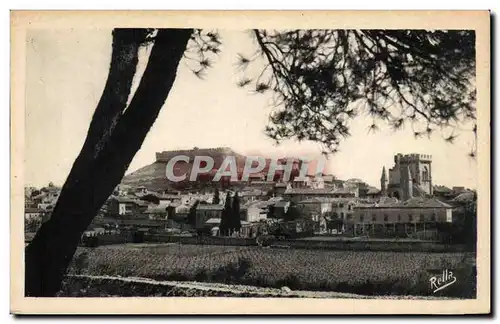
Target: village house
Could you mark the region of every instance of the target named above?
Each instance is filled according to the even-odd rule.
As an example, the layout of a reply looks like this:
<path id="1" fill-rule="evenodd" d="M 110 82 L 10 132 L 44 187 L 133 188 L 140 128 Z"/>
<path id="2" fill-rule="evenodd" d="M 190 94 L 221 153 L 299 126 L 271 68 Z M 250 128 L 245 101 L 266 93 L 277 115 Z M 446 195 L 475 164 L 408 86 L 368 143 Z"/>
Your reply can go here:
<path id="1" fill-rule="evenodd" d="M 24 194 L 25 198 L 29 198 L 34 194 L 32 193 L 38 190 L 34 187 L 30 186 L 26 187 L 24 187 Z"/>
<path id="2" fill-rule="evenodd" d="M 243 237 L 254 237 L 257 232 L 258 226 L 244 220 L 241 220 L 241 227 L 238 233 L 232 233 L 231 236 Z M 204 228 L 209 229 L 212 236 L 220 236 L 220 226 L 221 218 L 209 218 L 204 224 Z"/>
<path id="3" fill-rule="evenodd" d="M 207 221 L 212 218 L 221 219 L 224 206 L 220 205 L 221 204 L 216 205 L 210 204 L 199 204 L 196 209 L 196 218 L 195 227 L 198 229 L 204 228 Z"/>
<path id="4" fill-rule="evenodd" d="M 252 189 L 246 188 L 239 193 L 240 198 L 242 203 L 252 202 L 262 200 L 263 198 L 267 196 L 267 191 L 264 191 L 260 189 Z"/>
<path id="5" fill-rule="evenodd" d="M 195 200 L 190 200 L 185 203 L 176 201 L 170 203 L 166 211 L 170 213 L 169 215 L 175 215 L 181 217 L 187 217 L 191 209 L 197 202 L 197 201 Z M 201 201 L 201 204 L 208 204 L 207 202 L 203 201 Z M 200 201 L 198 201 L 198 203 L 200 203 Z"/>
<path id="6" fill-rule="evenodd" d="M 323 178 L 319 176 L 315 177 L 314 176 L 311 180 L 310 187 L 314 189 L 324 189 L 325 187 L 325 183 Z"/>
<path id="7" fill-rule="evenodd" d="M 197 201 L 202 201 L 207 203 L 211 203 L 213 198 L 213 193 L 189 193 L 187 194 L 181 194 L 180 197 L 180 203 L 183 205 L 191 205 L 195 203 Z M 223 196 L 222 192 L 221 194 L 221 198 Z"/>
<path id="8" fill-rule="evenodd" d="M 311 186 L 311 181 L 312 183 L 311 177 L 307 176 L 303 177 L 295 177 L 291 183 L 291 187 L 294 188 L 310 188 Z"/>
<path id="9" fill-rule="evenodd" d="M 41 219 L 44 213 L 45 212 L 41 209 L 37 208 L 25 208 L 25 220 Z"/>
<path id="10" fill-rule="evenodd" d="M 476 193 L 472 191 L 465 191 L 467 192 L 463 192 L 457 195 L 452 199 L 450 200 L 450 204 L 456 205 L 460 205 L 469 203 L 475 200 L 476 198 Z"/>
<path id="11" fill-rule="evenodd" d="M 36 208 L 45 212 L 50 212 L 54 209 L 55 203 L 56 202 L 51 202 L 49 203 L 38 203 L 36 206 Z"/>
<path id="12" fill-rule="evenodd" d="M 158 198 L 160 202 L 171 202 L 169 203 L 176 202 L 181 202 L 181 194 L 180 192 L 176 194 L 174 194 L 162 193 L 158 195 Z"/>
<path id="13" fill-rule="evenodd" d="M 25 198 L 24 203 L 24 207 L 27 208 L 36 208 L 37 205 L 33 203 L 33 201 L 28 197 L 29 198 Z"/>
<path id="14" fill-rule="evenodd" d="M 356 199 L 352 198 L 333 198 L 328 201 L 331 203 L 331 211 L 326 215 L 330 218 L 335 219 L 340 219 L 345 220 L 348 216 L 353 214 L 356 203 Z"/>
<path id="15" fill-rule="evenodd" d="M 108 199 L 107 206 L 107 211 L 108 215 L 114 215 L 112 216 L 123 215 L 132 215 L 141 214 L 147 210 L 149 203 L 141 200 L 129 197 L 113 196 Z"/>
<path id="16" fill-rule="evenodd" d="M 290 207 L 290 201 L 280 200 L 281 201 L 277 201 L 272 205 L 269 207 L 272 208 L 272 217 L 274 218 L 283 219 L 288 211 Z"/>
<path id="17" fill-rule="evenodd" d="M 319 175 L 315 176 L 308 175 L 302 178 L 298 177 L 294 178 L 294 179 L 291 183 L 292 188 L 305 188 L 320 189 L 324 189 L 325 187 L 325 183 L 323 177 Z"/>
<path id="18" fill-rule="evenodd" d="M 440 185 L 437 185 L 433 186 L 433 196 L 439 199 L 444 201 L 453 199 L 455 195 L 451 189 L 445 186 Z"/>
<path id="19" fill-rule="evenodd" d="M 146 187 L 142 186 L 138 186 L 134 188 L 134 194 L 137 195 L 144 195 L 148 193 L 148 189 Z"/>
<path id="20" fill-rule="evenodd" d="M 301 201 L 306 200 L 310 198 L 320 197 L 329 198 L 354 198 L 358 196 L 357 188 L 343 188 L 333 189 L 325 188 L 321 189 L 305 188 L 292 188 L 288 187 L 284 194 L 285 199 L 289 200 L 295 203 Z"/>
<path id="21" fill-rule="evenodd" d="M 336 179 L 334 175 L 327 175 L 323 174 L 322 177 L 324 184 L 330 186 L 328 185 L 332 185 L 334 184 L 334 180 Z"/>
<path id="22" fill-rule="evenodd" d="M 313 197 L 297 202 L 296 205 L 297 209 L 301 215 L 315 222 L 319 231 L 323 231 L 327 229 L 327 222 L 339 220 L 339 222 L 344 220 L 353 214 L 356 203 L 356 198 L 341 198 L 319 197 Z M 343 227 L 340 225 L 338 231 Z"/>
<path id="23" fill-rule="evenodd" d="M 133 190 L 131 190 L 131 187 L 127 185 L 120 184 L 116 186 L 114 192 L 113 190 L 113 195 L 116 196 L 126 196 L 130 193 L 131 195 L 133 192 Z"/>
<path id="24" fill-rule="evenodd" d="M 332 207 L 331 198 L 325 197 L 314 197 L 299 201 L 296 204 L 297 209 L 299 210 L 300 214 L 316 221 L 322 216 L 332 212 Z"/>
<path id="25" fill-rule="evenodd" d="M 277 182 L 274 187 L 274 195 L 277 196 L 282 196 L 285 192 L 287 188 L 287 184 L 283 182 Z"/>
<path id="26" fill-rule="evenodd" d="M 359 197 L 374 198 L 380 197 L 381 193 L 381 191 L 380 190 L 376 188 L 371 186 L 369 186 L 359 189 Z"/>
<path id="27" fill-rule="evenodd" d="M 359 204 L 354 207 L 354 213 L 348 216 L 346 222 L 346 227 L 355 235 L 369 234 L 414 233 L 421 231 L 429 231 L 434 229 L 437 223 L 452 223 L 452 206 L 442 202 L 434 198 L 415 197 L 405 201 L 382 201 L 378 203 L 370 204 Z"/>
<path id="28" fill-rule="evenodd" d="M 149 219 L 166 219 L 167 217 L 167 208 L 169 205 L 169 203 L 161 203 L 157 205 L 149 205 L 145 211 L 143 213 L 148 216 Z"/>
<path id="29" fill-rule="evenodd" d="M 29 233 L 33 233 L 37 231 L 43 223 L 49 219 L 51 214 L 43 210 L 36 208 L 25 208 L 24 231 Z"/>
<path id="30" fill-rule="evenodd" d="M 327 187 L 332 188 L 344 188 L 344 185 L 345 181 L 340 179 L 335 178 L 330 182 Z"/>
<path id="31" fill-rule="evenodd" d="M 46 211 L 52 211 L 59 197 L 60 192 L 60 188 L 53 186 L 48 186 L 50 187 L 45 187 L 40 190 L 39 194 L 29 199 L 30 203 L 28 207 L 32 207 L 40 209 Z"/>
<path id="32" fill-rule="evenodd" d="M 177 215 L 171 217 L 169 216 L 166 221 L 166 231 L 173 233 L 177 232 L 178 233 L 182 233 L 180 232 L 191 230 L 192 226 L 188 224 L 187 225 L 186 217 Z"/>
<path id="33" fill-rule="evenodd" d="M 249 187 L 256 188 L 266 191 L 274 190 L 273 189 L 276 183 L 273 181 L 252 181 L 249 185 Z"/>
<path id="34" fill-rule="evenodd" d="M 266 174 L 262 172 L 258 172 L 256 173 L 252 173 L 248 175 L 248 184 L 252 184 L 250 183 L 255 182 L 261 181 L 259 182 L 265 181 L 266 177 Z"/>
<path id="35" fill-rule="evenodd" d="M 181 201 L 181 197 L 180 193 L 178 194 L 171 194 L 159 193 L 151 191 L 149 191 L 145 194 L 135 194 L 136 197 L 141 200 L 146 201 L 150 203 L 157 204 L 162 204 L 167 205 L 173 202 L 179 202 Z"/>
<path id="36" fill-rule="evenodd" d="M 60 187 L 55 186 L 51 184 L 48 185 L 50 186 L 40 189 L 41 193 L 45 194 L 45 199 L 52 201 L 56 201 L 59 197 L 59 196 L 61 189 Z"/>
<path id="37" fill-rule="evenodd" d="M 240 220 L 252 223 L 253 222 L 258 222 L 267 218 L 269 202 L 265 201 L 252 201 L 240 207 Z"/>
<path id="38" fill-rule="evenodd" d="M 89 237 L 94 236 L 98 236 L 106 234 L 106 229 L 102 227 L 91 227 L 84 232 L 83 236 Z"/>
<path id="39" fill-rule="evenodd" d="M 333 197 L 333 189 L 322 189 L 300 188 L 294 188 L 288 187 L 283 196 L 285 199 L 295 203 L 301 201 L 311 198 L 318 197 Z"/>

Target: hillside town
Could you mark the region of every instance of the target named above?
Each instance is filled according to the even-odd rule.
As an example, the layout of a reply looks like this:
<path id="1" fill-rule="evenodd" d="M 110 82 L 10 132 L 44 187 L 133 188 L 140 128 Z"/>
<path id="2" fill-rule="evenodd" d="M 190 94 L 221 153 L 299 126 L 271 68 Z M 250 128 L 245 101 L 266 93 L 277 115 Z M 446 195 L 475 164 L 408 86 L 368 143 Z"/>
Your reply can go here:
<path id="1" fill-rule="evenodd" d="M 253 238 L 265 235 L 277 235 L 284 238 L 323 236 L 369 237 L 378 238 L 407 238 L 429 240 L 437 240 L 439 224 L 456 222 L 463 214 L 464 206 L 476 198 L 475 191 L 462 187 L 447 187 L 434 184 L 432 176 L 432 156 L 424 154 L 398 154 L 394 155 L 394 165 L 387 170 L 385 166 L 381 167 L 380 187 L 376 188 L 359 179 L 342 180 L 331 174 L 309 175 L 302 179 L 296 176 L 287 181 L 282 181 L 279 176 L 268 182 L 262 174 L 253 175 L 245 182 L 209 184 L 195 188 L 174 188 L 167 184 L 157 185 L 162 181 L 151 176 L 141 176 L 141 170 L 126 177 L 109 198 L 85 233 L 85 238 L 128 231 L 153 234 L 165 234 L 183 236 L 223 236 Z M 27 241 L 49 217 L 56 204 L 61 188 L 51 183 L 42 188 L 25 187 L 25 232 Z M 153 165 L 169 159 L 167 152 L 157 153 L 157 159 Z M 137 172 L 141 181 L 137 181 Z"/>

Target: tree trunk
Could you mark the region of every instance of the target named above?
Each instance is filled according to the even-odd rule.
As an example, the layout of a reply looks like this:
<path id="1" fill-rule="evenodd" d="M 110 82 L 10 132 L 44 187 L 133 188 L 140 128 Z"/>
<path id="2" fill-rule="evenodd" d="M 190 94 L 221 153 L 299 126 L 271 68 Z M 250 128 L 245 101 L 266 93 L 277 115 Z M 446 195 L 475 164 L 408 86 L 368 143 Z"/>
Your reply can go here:
<path id="1" fill-rule="evenodd" d="M 112 81 L 120 83 L 120 96 L 111 101 L 114 108 L 109 111 L 100 110 L 95 113 L 83 148 L 73 167 L 63 188 L 50 220 L 44 223 L 25 252 L 25 296 L 53 296 L 59 291 L 61 282 L 79 243 L 82 234 L 123 177 L 134 156 L 141 146 L 150 128 L 154 122 L 174 82 L 178 65 L 193 30 L 187 29 L 165 29 L 158 32 L 147 66 L 138 88 L 129 106 L 124 112 L 121 103 L 127 96 L 123 95 L 127 88 L 120 76 L 116 78 L 109 77 L 109 90 L 114 89 Z"/>

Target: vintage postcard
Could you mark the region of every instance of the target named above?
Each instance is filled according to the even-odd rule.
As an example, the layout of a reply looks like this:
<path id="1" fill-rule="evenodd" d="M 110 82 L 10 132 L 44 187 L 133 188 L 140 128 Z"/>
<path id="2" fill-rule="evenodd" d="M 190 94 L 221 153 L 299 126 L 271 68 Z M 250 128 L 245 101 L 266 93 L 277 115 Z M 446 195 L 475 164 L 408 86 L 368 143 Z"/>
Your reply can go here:
<path id="1" fill-rule="evenodd" d="M 175 12 L 161 11 L 15 11 L 11 13 L 11 116 L 12 180 L 11 213 L 11 312 L 18 314 L 484 314 L 490 313 L 490 19 L 488 11 Z"/>

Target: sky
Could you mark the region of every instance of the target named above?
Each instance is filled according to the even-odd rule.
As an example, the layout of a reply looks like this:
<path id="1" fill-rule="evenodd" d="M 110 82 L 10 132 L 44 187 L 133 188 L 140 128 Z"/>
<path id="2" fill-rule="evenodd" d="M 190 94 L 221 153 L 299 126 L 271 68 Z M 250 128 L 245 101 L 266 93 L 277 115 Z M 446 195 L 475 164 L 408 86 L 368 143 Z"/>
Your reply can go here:
<path id="1" fill-rule="evenodd" d="M 25 185 L 40 187 L 52 182 L 59 185 L 63 184 L 82 145 L 92 116 L 105 84 L 111 53 L 111 30 L 85 29 L 42 29 L 29 31 L 26 44 L 25 175 Z M 222 51 L 203 81 L 194 76 L 188 66 L 189 62 L 181 61 L 175 83 L 155 123 L 131 164 L 128 173 L 153 162 L 157 152 L 166 150 L 217 147 L 226 146 L 241 154 L 260 154 L 273 157 L 302 155 L 319 156 L 322 148 L 316 143 L 289 140 L 277 145 L 263 133 L 272 107 L 269 94 L 255 94 L 235 86 L 241 75 L 235 67 L 238 53 L 249 54 L 255 50 L 255 45 L 245 31 L 224 31 L 220 32 L 222 39 Z M 328 159 L 326 171 L 342 179 L 359 178 L 379 188 L 382 167 L 391 168 L 395 153 L 416 153 L 432 155 L 433 183 L 449 186 L 461 186 L 476 188 L 477 162 L 467 156 L 473 142 L 472 132 L 456 132 L 459 136 L 454 144 L 446 143 L 442 137 L 449 135 L 437 132 L 430 138 L 415 139 L 410 127 L 395 132 L 388 127 L 382 127 L 377 133 L 367 133 L 372 120 L 362 115 L 354 119 L 350 125 L 351 136 L 340 144 L 340 151 Z M 147 61 L 148 48 L 141 49 L 139 65 L 133 88 L 137 85 Z"/>

